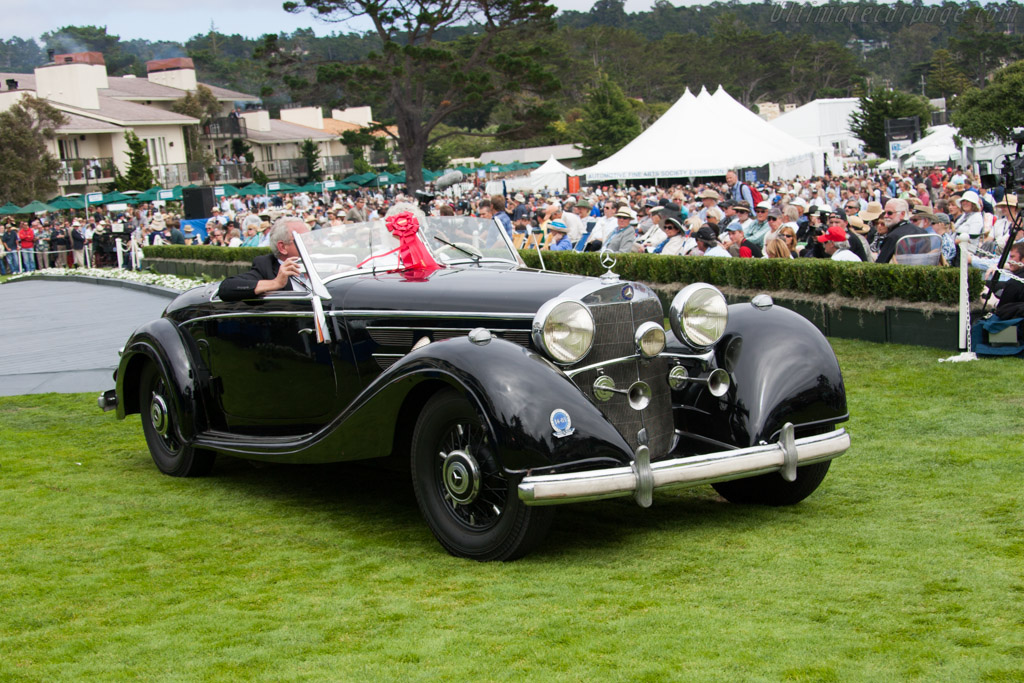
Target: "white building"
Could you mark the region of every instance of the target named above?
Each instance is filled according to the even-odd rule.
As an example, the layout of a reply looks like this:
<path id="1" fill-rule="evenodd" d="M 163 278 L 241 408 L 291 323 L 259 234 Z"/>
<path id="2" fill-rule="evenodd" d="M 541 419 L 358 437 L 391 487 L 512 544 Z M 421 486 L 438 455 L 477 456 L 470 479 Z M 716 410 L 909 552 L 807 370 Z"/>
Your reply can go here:
<path id="1" fill-rule="evenodd" d="M 162 182 L 173 185 L 181 174 L 175 173 L 173 179 L 161 177 L 163 171 L 186 163 L 185 127 L 200 125 L 200 120 L 170 111 L 172 103 L 198 86 L 191 59 L 157 60 L 147 63 L 148 79 L 108 76 L 103 56 L 98 51 L 55 55 L 53 63 L 36 68 L 33 74 L 0 73 L 7 88 L 0 98 L 0 108 L 6 109 L 18 98 L 30 94 L 46 100 L 66 115 L 68 122 L 58 129 L 50 151 L 61 161 L 62 169 L 58 182 L 63 192 L 96 188 L 113 180 L 115 167 L 123 173 L 128 163 L 128 149 L 124 137 L 129 129 L 146 143 L 151 164 Z M 225 116 L 232 110 L 236 102 L 259 101 L 255 96 L 207 85 L 222 105 Z"/>
<path id="2" fill-rule="evenodd" d="M 785 113 L 769 121 L 771 125 L 815 148 L 845 156 L 863 146 L 863 142 L 856 138 L 849 130 L 849 115 L 858 109 L 858 98 L 832 98 L 815 100 Z"/>

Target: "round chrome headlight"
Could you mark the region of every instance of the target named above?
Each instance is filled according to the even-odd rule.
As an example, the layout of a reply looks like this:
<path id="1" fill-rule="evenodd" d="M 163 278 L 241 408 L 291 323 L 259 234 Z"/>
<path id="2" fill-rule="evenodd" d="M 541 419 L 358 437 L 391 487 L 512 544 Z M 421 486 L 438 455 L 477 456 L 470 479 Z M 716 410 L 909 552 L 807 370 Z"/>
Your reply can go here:
<path id="1" fill-rule="evenodd" d="M 673 331 L 680 341 L 696 347 L 707 347 L 716 343 L 724 334 L 728 320 L 728 306 L 724 297 L 718 289 L 705 283 L 695 283 L 683 288 L 675 297 L 670 307 L 670 320 Z"/>
<path id="2" fill-rule="evenodd" d="M 592 347 L 595 329 L 594 319 L 588 308 L 577 300 L 556 300 L 547 302 L 538 312 L 533 321 L 532 332 L 534 343 L 556 362 L 562 364 L 576 363 L 587 355 Z"/>
<path id="3" fill-rule="evenodd" d="M 647 358 L 653 358 L 659 354 L 664 350 L 666 343 L 666 337 L 664 328 L 659 324 L 652 322 L 646 322 L 639 326 L 635 334 L 635 341 L 637 349 L 641 355 Z"/>

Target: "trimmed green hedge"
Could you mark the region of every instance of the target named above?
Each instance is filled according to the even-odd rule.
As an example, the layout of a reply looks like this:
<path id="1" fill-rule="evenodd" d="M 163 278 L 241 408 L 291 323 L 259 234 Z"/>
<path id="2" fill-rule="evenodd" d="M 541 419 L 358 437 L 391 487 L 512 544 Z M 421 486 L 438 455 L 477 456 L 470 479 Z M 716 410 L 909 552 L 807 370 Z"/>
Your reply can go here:
<path id="1" fill-rule="evenodd" d="M 788 290 L 821 295 L 833 294 L 854 299 L 899 299 L 911 302 L 929 302 L 956 305 L 959 299 L 959 269 L 946 267 L 837 262 L 827 259 L 741 259 L 665 256 L 646 254 L 615 254 L 617 261 L 614 271 L 624 279 L 664 284 L 698 282 L 769 292 Z M 544 263 L 549 270 L 596 276 L 607 270 L 600 265 L 600 254 L 592 252 L 544 252 Z M 970 298 L 975 301 L 981 294 L 983 277 L 978 269 L 969 269 Z M 521 250 L 521 254 L 528 267 L 540 267 L 537 250 Z"/>
<path id="2" fill-rule="evenodd" d="M 898 299 L 910 302 L 931 302 L 956 306 L 959 298 L 959 270 L 947 267 L 836 262 L 828 259 L 738 259 L 668 256 L 645 254 L 616 254 L 617 263 L 614 269 L 623 279 L 663 284 L 705 282 L 716 285 L 771 292 L 786 290 L 825 295 L 832 293 L 852 299 Z M 267 247 L 164 246 L 144 246 L 144 257 L 154 259 L 193 260 L 225 263 L 234 262 L 249 264 L 256 256 L 270 252 Z M 544 252 L 544 261 L 547 269 L 599 277 L 606 269 L 600 265 L 600 254 L 592 252 Z M 982 273 L 976 269 L 969 269 L 969 288 L 971 300 L 978 300 L 982 289 Z M 537 250 L 522 250 L 520 254 L 528 266 L 536 268 L 540 265 Z"/>
<path id="3" fill-rule="evenodd" d="M 163 245 L 159 246 L 143 246 L 143 254 L 145 258 L 160 259 L 189 260 L 196 260 L 216 262 L 241 262 L 249 264 L 257 256 L 271 252 L 268 247 L 236 247 L 232 248 L 215 246 L 191 245 Z"/>

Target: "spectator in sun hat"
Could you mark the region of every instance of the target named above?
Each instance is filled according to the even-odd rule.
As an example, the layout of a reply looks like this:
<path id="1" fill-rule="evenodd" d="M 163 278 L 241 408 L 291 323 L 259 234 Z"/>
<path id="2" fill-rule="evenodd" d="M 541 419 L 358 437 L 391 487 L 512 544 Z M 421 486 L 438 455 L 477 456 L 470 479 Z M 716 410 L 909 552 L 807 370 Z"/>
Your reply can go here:
<path id="1" fill-rule="evenodd" d="M 983 233 L 985 228 L 981 200 L 976 192 L 970 190 L 963 193 L 958 203 L 962 214 L 957 220 L 954 226 L 956 232 L 962 239 L 967 239 L 976 244 Z"/>
<path id="2" fill-rule="evenodd" d="M 848 226 L 847 234 L 852 250 L 866 262 L 874 261 L 875 253 L 870 250 L 870 242 L 867 237 L 871 229 L 860 217 L 856 215 L 847 216 Z"/>
<path id="3" fill-rule="evenodd" d="M 1018 195 L 1006 193 L 995 205 L 995 212 L 997 217 L 991 229 L 992 248 L 987 250 L 992 251 L 996 248 L 1002 249 L 1005 245 L 1018 213 Z"/>
<path id="4" fill-rule="evenodd" d="M 677 255 L 685 253 L 688 242 L 694 242 L 694 240 L 685 236 L 683 225 L 678 212 L 665 212 L 661 217 L 662 223 L 661 228 L 665 238 L 651 249 L 652 253 L 666 255 Z M 689 246 L 692 250 L 693 243 Z"/>
<path id="5" fill-rule="evenodd" d="M 617 225 L 614 231 L 607 237 L 602 247 L 602 251 L 626 253 L 639 251 L 639 247 L 636 242 L 636 235 L 633 223 L 635 216 L 631 210 L 624 206 L 615 213 Z"/>
<path id="6" fill-rule="evenodd" d="M 547 227 L 548 229 L 548 242 L 545 248 L 554 251 L 571 251 L 573 247 L 572 243 L 567 236 L 567 227 L 563 221 L 557 219 L 549 222 Z"/>
<path id="7" fill-rule="evenodd" d="M 942 256 L 946 265 L 954 265 L 959 263 L 956 235 L 952 228 L 952 224 L 949 216 L 945 213 L 935 213 L 932 222 L 932 227 L 935 233 L 940 236 Z"/>
<path id="8" fill-rule="evenodd" d="M 708 188 L 697 195 L 697 198 L 701 200 L 702 205 L 702 209 L 697 213 L 702 222 L 707 222 L 707 213 L 710 208 L 716 207 L 721 198 L 718 192 L 710 188 Z"/>
<path id="9" fill-rule="evenodd" d="M 773 208 L 771 200 L 765 200 L 758 203 L 754 209 L 754 217 L 749 225 L 744 230 L 745 238 L 762 248 L 764 247 L 766 237 L 770 231 L 770 225 L 768 219 L 768 214 Z"/>

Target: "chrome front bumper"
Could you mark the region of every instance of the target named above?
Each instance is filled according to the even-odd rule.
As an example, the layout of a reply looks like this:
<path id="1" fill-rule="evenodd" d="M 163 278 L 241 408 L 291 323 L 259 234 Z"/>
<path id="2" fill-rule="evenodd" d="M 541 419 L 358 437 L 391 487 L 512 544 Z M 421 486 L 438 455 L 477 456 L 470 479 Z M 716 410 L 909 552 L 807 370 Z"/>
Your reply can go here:
<path id="1" fill-rule="evenodd" d="M 829 460 L 843 454 L 850 446 L 850 438 L 846 430 L 841 428 L 829 433 L 794 439 L 794 425 L 786 423 L 777 443 L 674 459 L 650 464 L 646 446 L 637 449 L 636 460 L 631 466 L 561 474 L 526 476 L 518 486 L 519 497 L 526 505 L 549 505 L 633 495 L 641 506 L 650 506 L 653 490 L 675 487 L 687 487 L 778 472 L 788 481 L 795 481 L 798 466 Z"/>

